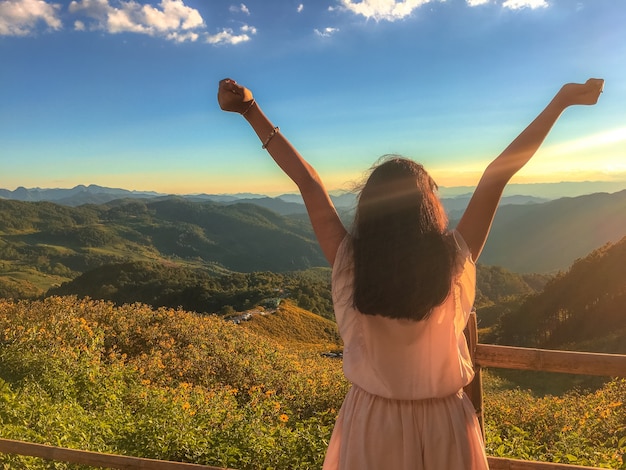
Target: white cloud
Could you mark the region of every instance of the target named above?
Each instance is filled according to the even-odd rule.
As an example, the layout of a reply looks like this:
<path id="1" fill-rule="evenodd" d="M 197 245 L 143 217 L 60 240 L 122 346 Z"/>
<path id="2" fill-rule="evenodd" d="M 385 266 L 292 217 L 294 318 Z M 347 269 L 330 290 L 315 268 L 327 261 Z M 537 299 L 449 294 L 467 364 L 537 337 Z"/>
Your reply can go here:
<path id="1" fill-rule="evenodd" d="M 239 6 L 233 5 L 229 7 L 229 11 L 234 12 L 232 13 L 237 13 L 241 12 L 247 14 L 245 15 L 250 15 L 250 12 L 248 8 L 245 4 L 241 3 Z"/>
<path id="2" fill-rule="evenodd" d="M 192 30 L 205 27 L 204 22 L 198 11 L 185 5 L 182 0 L 162 0 L 157 7 L 147 4 L 142 5 L 132 0 L 118 2 L 114 7 L 106 0 L 73 0 L 69 6 L 69 12 L 74 13 L 81 13 L 94 21 L 90 29 L 102 29 L 112 33 L 132 32 L 154 36 L 160 36 L 177 42 L 192 41 L 197 40 L 199 35 Z"/>
<path id="3" fill-rule="evenodd" d="M 37 24 L 42 21 L 46 23 L 48 27 L 57 30 L 62 28 L 61 20 L 59 19 L 58 12 L 60 5 L 48 3 L 42 0 L 7 0 L 5 1 L 0 1 L 0 36 L 25 36 L 33 33 Z"/>
<path id="4" fill-rule="evenodd" d="M 86 29 L 86 28 L 85 24 L 81 21 L 78 21 L 78 20 L 74 22 L 74 29 L 77 31 L 85 31 Z"/>
<path id="5" fill-rule="evenodd" d="M 297 8 L 297 12 L 299 13 L 303 11 L 304 6 L 303 4 L 299 4 Z"/>
<path id="6" fill-rule="evenodd" d="M 538 8 L 544 8 L 548 6 L 547 0 L 507 0 L 503 3 L 503 7 L 515 10 L 525 8 L 535 9 Z"/>
<path id="7" fill-rule="evenodd" d="M 194 32 L 178 33 L 180 32 L 173 32 L 168 34 L 167 34 L 166 38 L 173 41 L 178 42 L 187 42 L 185 41 L 195 42 L 199 38 L 199 34 Z"/>
<path id="8" fill-rule="evenodd" d="M 472 7 L 486 4 L 490 3 L 491 0 L 466 0 L 468 6 Z"/>
<path id="9" fill-rule="evenodd" d="M 249 41 L 251 39 L 250 35 L 256 34 L 256 27 L 248 25 L 243 25 L 240 29 L 240 33 L 236 34 L 232 29 L 228 28 L 223 29 L 222 31 L 214 35 L 206 35 L 206 42 L 210 44 L 217 45 L 227 44 L 234 45 Z"/>
<path id="10" fill-rule="evenodd" d="M 317 29 L 314 29 L 315 34 L 316 34 L 321 37 L 329 37 L 333 35 L 335 33 L 339 31 L 339 29 L 337 28 L 327 27 L 321 30 Z"/>
<path id="11" fill-rule="evenodd" d="M 432 0 L 362 0 L 358 1 L 352 0 L 341 0 L 341 3 L 344 8 L 356 14 L 361 15 L 368 19 L 394 21 L 407 17 L 416 9 L 430 2 Z"/>
<path id="12" fill-rule="evenodd" d="M 253 34 L 253 35 L 257 33 L 257 31 L 256 27 L 250 25 L 244 24 L 240 29 L 242 32 L 247 33 Z"/>

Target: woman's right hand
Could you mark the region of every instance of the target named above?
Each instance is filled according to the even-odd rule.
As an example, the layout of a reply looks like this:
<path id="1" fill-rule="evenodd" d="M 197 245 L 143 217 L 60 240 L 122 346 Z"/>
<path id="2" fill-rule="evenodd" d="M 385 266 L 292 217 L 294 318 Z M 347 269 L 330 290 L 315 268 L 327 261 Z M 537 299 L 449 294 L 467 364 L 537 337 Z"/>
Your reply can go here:
<path id="1" fill-rule="evenodd" d="M 604 83 L 603 79 L 590 78 L 583 84 L 573 83 L 569 83 L 563 86 L 557 95 L 565 107 L 573 105 L 592 105 L 596 104 L 603 89 Z"/>
<path id="2" fill-rule="evenodd" d="M 217 96 L 219 105 L 222 110 L 232 112 L 236 112 L 241 114 L 247 111 L 251 105 L 253 100 L 252 92 L 248 89 L 238 84 L 233 79 L 226 78 L 219 82 L 218 94 Z"/>

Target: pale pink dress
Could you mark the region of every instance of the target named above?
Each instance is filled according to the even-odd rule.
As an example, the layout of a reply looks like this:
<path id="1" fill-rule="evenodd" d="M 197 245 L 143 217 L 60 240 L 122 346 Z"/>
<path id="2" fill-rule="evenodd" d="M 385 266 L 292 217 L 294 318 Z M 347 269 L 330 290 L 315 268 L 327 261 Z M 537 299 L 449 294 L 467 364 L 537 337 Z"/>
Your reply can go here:
<path id="1" fill-rule="evenodd" d="M 336 319 L 344 344 L 343 370 L 346 378 L 353 384 L 340 410 L 324 462 L 323 470 L 477 470 L 488 469 L 481 431 L 471 402 L 461 389 L 472 380 L 474 372 L 463 332 L 475 297 L 475 267 L 466 244 L 458 232 L 453 232 L 458 248 L 458 264 L 450 294 L 443 304 L 435 308 L 427 320 L 417 322 L 360 314 L 352 305 L 353 272 L 350 236 L 346 237 L 339 248 L 333 269 L 332 290 Z"/>

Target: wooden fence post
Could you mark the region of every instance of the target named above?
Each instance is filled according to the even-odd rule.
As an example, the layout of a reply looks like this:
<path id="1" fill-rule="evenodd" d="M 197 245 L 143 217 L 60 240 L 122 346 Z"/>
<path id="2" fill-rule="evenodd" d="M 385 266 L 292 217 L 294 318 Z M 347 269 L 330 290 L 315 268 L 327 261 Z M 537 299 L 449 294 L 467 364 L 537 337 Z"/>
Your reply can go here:
<path id="1" fill-rule="evenodd" d="M 476 358 L 476 352 L 478 341 L 478 334 L 476 312 L 472 310 L 467 325 L 464 331 L 467 341 L 474 369 L 475 375 L 473 381 L 464 388 L 464 391 L 472 401 L 480 425 L 484 441 L 485 433 L 483 411 L 483 392 L 481 368 L 477 363 Z"/>

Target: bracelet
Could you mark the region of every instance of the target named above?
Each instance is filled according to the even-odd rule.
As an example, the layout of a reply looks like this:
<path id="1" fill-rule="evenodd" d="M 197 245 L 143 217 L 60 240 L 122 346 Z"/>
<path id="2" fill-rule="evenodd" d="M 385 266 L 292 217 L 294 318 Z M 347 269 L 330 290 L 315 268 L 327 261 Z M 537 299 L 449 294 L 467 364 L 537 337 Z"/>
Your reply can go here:
<path id="1" fill-rule="evenodd" d="M 253 98 L 250 103 L 248 107 L 240 114 L 243 116 L 245 116 L 247 114 L 254 104 L 256 104 L 255 99 Z"/>
<path id="2" fill-rule="evenodd" d="M 265 141 L 262 146 L 262 149 L 266 149 L 268 144 L 277 133 L 278 135 L 279 129 L 280 131 L 279 127 L 274 127 L 273 129 Z"/>

